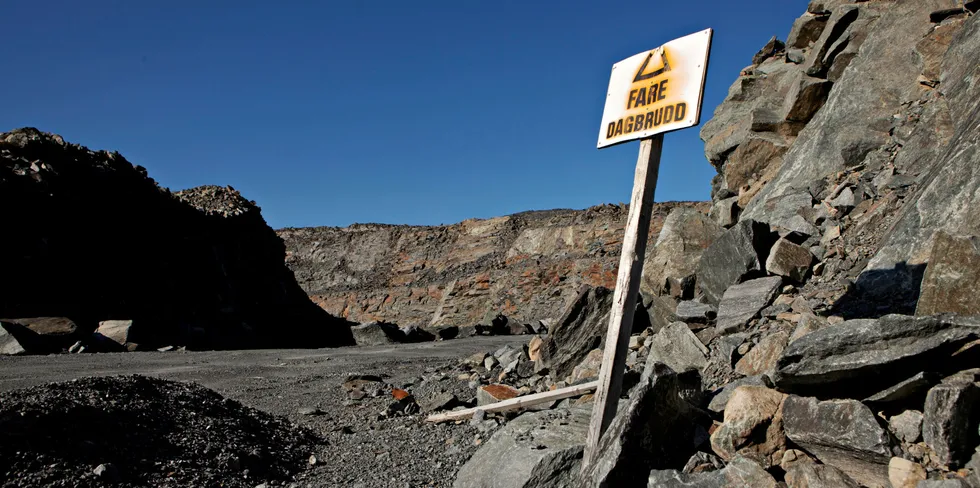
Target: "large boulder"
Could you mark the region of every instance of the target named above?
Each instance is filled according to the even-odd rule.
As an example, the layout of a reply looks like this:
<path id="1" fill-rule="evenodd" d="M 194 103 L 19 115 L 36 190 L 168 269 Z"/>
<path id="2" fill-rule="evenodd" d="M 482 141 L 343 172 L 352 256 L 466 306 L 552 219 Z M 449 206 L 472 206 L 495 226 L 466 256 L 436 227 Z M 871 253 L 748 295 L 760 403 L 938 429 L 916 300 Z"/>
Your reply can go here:
<path id="1" fill-rule="evenodd" d="M 762 386 L 742 386 L 735 389 L 724 411 L 724 422 L 710 437 L 712 449 L 723 459 L 730 460 L 738 455 L 752 459 L 766 468 L 780 464 L 784 452 L 786 448 L 785 436 L 783 432 L 782 405 L 786 395 Z"/>
<path id="2" fill-rule="evenodd" d="M 352 326 L 351 331 L 356 345 L 361 346 L 367 346 L 391 344 L 396 342 L 393 337 L 397 335 L 399 331 L 397 326 L 380 322 L 371 322 Z"/>
<path id="3" fill-rule="evenodd" d="M 678 375 L 666 365 L 656 364 L 651 374 L 647 375 L 631 392 L 628 400 L 620 409 L 601 438 L 597 447 L 598 458 L 583 472 L 579 487 L 641 487 L 651 470 L 677 468 L 682 467 L 695 451 L 699 443 L 706 440 L 707 434 L 700 424 L 706 421 L 694 408 L 681 398 Z"/>
<path id="4" fill-rule="evenodd" d="M 753 276 L 764 274 L 764 264 L 773 241 L 768 225 L 745 219 L 726 231 L 713 242 L 703 253 L 697 267 L 697 282 L 705 297 L 710 303 L 717 304 L 729 287 Z"/>
<path id="5" fill-rule="evenodd" d="M 800 397 L 790 395 L 783 403 L 783 426 L 787 437 L 794 443 L 826 464 L 836 467 L 863 486 L 874 488 L 889 488 L 888 463 L 892 455 L 890 436 L 878 423 L 874 414 L 869 408 L 855 400 L 833 400 L 821 402 L 815 398 Z"/>
<path id="6" fill-rule="evenodd" d="M 22 355 L 28 353 L 28 349 L 21 342 L 15 334 L 26 328 L 15 324 L 5 324 L 0 321 L 0 355 Z"/>
<path id="7" fill-rule="evenodd" d="M 453 484 L 453 488 L 549 488 L 557 486 L 570 486 L 578 474 L 590 419 L 591 408 L 574 407 L 570 409 L 561 409 L 523 413 L 499 430 L 461 467 Z"/>
<path id="8" fill-rule="evenodd" d="M 798 283 L 803 282 L 809 272 L 813 257 L 812 253 L 806 248 L 781 237 L 772 248 L 766 262 L 766 269 L 770 273 L 788 278 L 793 281 Z"/>
<path id="9" fill-rule="evenodd" d="M 726 290 L 719 305 L 716 326 L 719 333 L 726 334 L 744 329 L 748 322 L 757 316 L 761 310 L 770 304 L 779 291 L 782 283 L 782 278 L 778 276 L 771 276 L 747 281 L 743 283 L 731 286 Z"/>
<path id="10" fill-rule="evenodd" d="M 708 472 L 687 474 L 674 470 L 652 470 L 647 480 L 647 488 L 775 488 L 779 486 L 774 478 L 767 471 L 754 461 L 741 457 L 736 457 L 722 469 Z"/>
<path id="11" fill-rule="evenodd" d="M 977 430 L 980 425 L 980 387 L 970 381 L 965 383 L 941 384 L 930 389 L 926 397 L 922 427 L 923 439 L 936 455 L 936 460 L 942 464 L 958 467 L 966 463 L 973 454 L 974 448 L 980 444 L 980 435 Z"/>
<path id="12" fill-rule="evenodd" d="M 584 360 L 591 350 L 601 347 L 605 335 L 613 300 L 613 291 L 602 287 L 583 287 L 576 298 L 566 308 L 550 332 L 541 349 L 540 363 L 542 367 L 547 367 L 557 378 L 563 378 L 571 374 L 574 368 Z"/>
<path id="13" fill-rule="evenodd" d="M 935 236 L 928 264 L 925 269 L 915 315 L 932 315 L 940 313 L 954 313 L 964 315 L 980 315 L 980 300 L 976 300 L 980 292 L 980 239 L 974 236 L 956 237 L 940 230 Z"/>
<path id="14" fill-rule="evenodd" d="M 779 358 L 773 380 L 779 390 L 807 395 L 864 398 L 869 391 L 879 391 L 911 377 L 927 368 L 940 372 L 948 368 L 955 368 L 958 361 L 968 363 L 975 360 L 976 347 L 954 356 L 964 345 L 980 339 L 980 318 L 947 316 L 931 317 L 913 317 L 898 315 L 889 315 L 878 319 L 864 319 L 847 321 L 812 332 L 790 343 Z"/>
<path id="15" fill-rule="evenodd" d="M 83 332 L 72 319 L 64 317 L 37 317 L 35 318 L 0 319 L 0 321 L 19 325 L 27 328 L 39 336 L 43 349 L 53 352 L 66 349 L 83 337 Z"/>
<path id="16" fill-rule="evenodd" d="M 692 298 L 694 291 L 695 275 L 702 253 L 717 237 L 723 233 L 724 229 L 704 214 L 692 208 L 678 207 L 672 211 L 665 220 L 656 243 L 645 259 L 641 284 L 641 293 L 652 296 L 665 293 L 680 298 Z"/>

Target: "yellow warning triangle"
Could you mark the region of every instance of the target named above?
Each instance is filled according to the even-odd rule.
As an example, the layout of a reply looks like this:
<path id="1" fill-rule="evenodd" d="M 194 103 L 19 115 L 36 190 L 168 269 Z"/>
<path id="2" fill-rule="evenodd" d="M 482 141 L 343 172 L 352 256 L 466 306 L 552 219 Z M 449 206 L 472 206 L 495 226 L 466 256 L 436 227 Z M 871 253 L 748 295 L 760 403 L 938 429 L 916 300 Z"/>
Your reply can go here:
<path id="1" fill-rule="evenodd" d="M 671 70 L 669 63 L 664 47 L 661 47 L 650 52 L 637 72 L 634 78 L 633 82 L 639 82 L 659 76 Z"/>

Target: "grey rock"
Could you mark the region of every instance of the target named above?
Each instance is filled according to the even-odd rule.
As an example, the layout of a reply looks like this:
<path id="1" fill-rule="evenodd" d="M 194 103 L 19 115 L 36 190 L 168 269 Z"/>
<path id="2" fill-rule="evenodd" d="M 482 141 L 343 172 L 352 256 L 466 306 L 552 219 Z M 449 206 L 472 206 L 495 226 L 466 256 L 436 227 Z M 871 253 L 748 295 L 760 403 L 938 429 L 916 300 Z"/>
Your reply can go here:
<path id="1" fill-rule="evenodd" d="M 703 253 L 697 269 L 697 282 L 709 303 L 718 303 L 727 289 L 732 285 L 736 284 L 753 275 L 762 273 L 766 255 L 772 244 L 768 225 L 744 219 L 715 240 Z"/>
<path id="2" fill-rule="evenodd" d="M 353 335 L 355 343 L 360 346 L 367 346 L 391 344 L 395 342 L 390 336 L 391 332 L 387 329 L 388 325 L 378 322 L 370 322 L 364 324 L 356 325 L 351 327 L 351 331 Z"/>
<path id="3" fill-rule="evenodd" d="M 83 337 L 83 332 L 72 319 L 64 317 L 36 317 L 32 318 L 0 319 L 0 323 L 11 325 L 21 326 L 24 333 L 15 332 L 31 353 L 45 353 L 60 352 L 70 347 L 76 342 Z"/>
<path id="4" fill-rule="evenodd" d="M 696 450 L 696 439 L 704 440 L 703 434 L 698 436 L 698 430 L 705 430 L 697 423 L 707 421 L 679 395 L 678 375 L 664 364 L 656 364 L 651 374 L 642 380 L 631 392 L 628 400 L 621 408 L 600 440 L 596 449 L 598 456 L 582 475 L 580 487 L 619 487 L 642 486 L 642 481 L 652 469 L 665 469 L 671 466 L 682 466 Z"/>
<path id="5" fill-rule="evenodd" d="M 825 393 L 840 397 L 854 395 L 862 399 L 868 391 L 875 391 L 890 387 L 917 374 L 925 364 L 939 368 L 955 366 L 948 358 L 965 345 L 980 338 L 980 318 L 943 316 L 937 317 L 913 317 L 898 315 L 888 315 L 879 319 L 864 319 L 847 321 L 812 332 L 790 343 L 779 359 L 773 381 L 781 391 L 819 395 Z"/>
<path id="6" fill-rule="evenodd" d="M 312 416 L 323 415 L 325 412 L 320 409 L 316 407 L 302 407 L 297 410 L 297 414 L 304 416 Z"/>
<path id="7" fill-rule="evenodd" d="M 647 377 L 654 372 L 656 363 L 664 363 L 672 369 L 679 372 L 691 369 L 703 370 L 707 365 L 708 348 L 704 346 L 684 322 L 675 322 L 660 330 L 652 339 L 643 374 Z"/>
<path id="8" fill-rule="evenodd" d="M 965 480 L 953 478 L 954 479 L 934 480 L 923 480 L 918 483 L 915 488 L 973 488 Z"/>
<path id="9" fill-rule="evenodd" d="M 592 407 L 572 407 L 574 408 L 525 413 L 512 420 L 499 430 L 461 467 L 453 484 L 453 488 L 510 488 L 514 487 L 533 488 L 548 488 L 556 486 L 570 486 L 578 474 Z"/>
<path id="10" fill-rule="evenodd" d="M 694 293 L 695 273 L 703 251 L 725 230 L 707 216 L 692 208 L 680 207 L 673 209 L 665 220 L 655 245 L 645 258 L 641 280 L 641 291 L 644 295 L 653 296 L 665 294 L 681 298 L 692 298 Z"/>
<path id="11" fill-rule="evenodd" d="M 784 49 L 785 45 L 782 41 L 778 40 L 776 36 L 773 36 L 762 49 L 754 55 L 752 62 L 756 65 L 760 64 L 767 59 L 773 56 Z"/>
<path id="12" fill-rule="evenodd" d="M 926 372 L 920 372 L 914 376 L 864 399 L 864 403 L 879 406 L 897 402 L 920 403 L 924 399 L 928 390 L 934 385 L 939 382 L 939 378 L 937 374 Z"/>
<path id="13" fill-rule="evenodd" d="M 736 285 L 730 286 L 725 292 L 719 305 L 716 328 L 721 334 L 729 333 L 743 329 L 750 320 L 758 315 L 762 309 L 769 305 L 778 292 L 782 284 L 782 277 L 775 276 L 755 279 Z"/>
<path id="14" fill-rule="evenodd" d="M 736 457 L 723 469 L 706 473 L 686 474 L 673 470 L 654 470 L 649 473 L 647 488 L 775 488 L 779 485 L 772 476 L 756 462 L 742 457 Z"/>
<path id="15" fill-rule="evenodd" d="M 717 307 L 713 305 L 690 300 L 678 302 L 676 310 L 674 313 L 678 320 L 687 323 L 706 323 L 715 319 L 717 315 Z"/>
<path id="16" fill-rule="evenodd" d="M 838 400 L 820 401 L 814 398 L 790 396 L 783 403 L 783 425 L 787 437 L 802 449 L 818 458 L 822 463 L 835 466 L 863 486 L 889 488 L 889 483 L 887 466 L 892 454 L 889 435 L 878 423 L 873 412 L 867 407 L 855 400 Z"/>
<path id="17" fill-rule="evenodd" d="M 460 403 L 454 394 L 447 392 L 443 392 L 425 399 L 420 403 L 420 407 L 423 412 L 435 412 L 435 411 L 451 409 Z"/>
<path id="18" fill-rule="evenodd" d="M 977 429 L 980 424 L 980 388 L 972 383 L 958 383 L 956 384 L 940 384 L 929 390 L 923 411 L 922 433 L 924 442 L 935 452 L 937 462 L 957 468 L 968 462 L 976 447 L 980 442 L 980 434 Z"/>
<path id="19" fill-rule="evenodd" d="M 762 338 L 756 346 L 754 347 L 737 362 L 735 366 L 736 373 L 746 376 L 751 376 L 771 373 L 789 341 L 789 334 L 784 331 L 777 331 Z"/>
<path id="20" fill-rule="evenodd" d="M 762 375 L 757 375 L 741 378 L 727 384 L 715 391 L 708 406 L 709 410 L 716 413 L 723 413 L 730 398 L 735 389 L 741 386 L 766 386 Z"/>
<path id="21" fill-rule="evenodd" d="M 786 120 L 797 122 L 808 122 L 824 104 L 830 92 L 833 85 L 832 81 L 811 77 L 799 72 L 798 78 L 793 81 L 789 92 L 786 97 L 783 110 L 786 115 Z"/>
<path id="22" fill-rule="evenodd" d="M 568 305 L 552 329 L 550 335 L 544 342 L 541 349 L 541 357 L 538 362 L 542 367 L 546 367 L 558 378 L 563 378 L 571 374 L 573 369 L 584 360 L 588 353 L 602 344 L 608 324 L 608 316 L 612 306 L 613 291 L 602 287 L 583 287 L 576 298 Z"/>
<path id="23" fill-rule="evenodd" d="M 923 416 L 922 412 L 915 410 L 907 410 L 889 419 L 889 430 L 900 440 L 907 443 L 914 443 L 918 441 L 921 436 Z"/>
<path id="24" fill-rule="evenodd" d="M 118 469 L 113 463 L 105 463 L 97 466 L 93 471 L 94 475 L 104 482 L 109 483 L 115 483 L 121 480 Z"/>
<path id="25" fill-rule="evenodd" d="M 808 48 L 810 44 L 817 41 L 822 33 L 827 23 L 828 15 L 816 15 L 808 12 L 795 21 L 787 38 L 786 44 L 788 48 Z"/>
<path id="26" fill-rule="evenodd" d="M 788 278 L 793 281 L 799 283 L 804 281 L 809 271 L 814 258 L 811 252 L 806 248 L 782 238 L 773 245 L 766 262 L 766 268 L 770 273 Z"/>
<path id="27" fill-rule="evenodd" d="M 738 197 L 730 197 L 718 201 L 713 204 L 711 209 L 708 215 L 720 226 L 726 228 L 730 227 L 738 222 L 739 208 L 737 203 Z"/>
<path id="28" fill-rule="evenodd" d="M 785 478 L 788 488 L 859 488 L 859 484 L 842 471 L 833 466 L 824 464 L 818 464 L 810 462 L 796 462 L 786 468 Z"/>
<path id="29" fill-rule="evenodd" d="M 759 219 L 778 230 L 782 229 L 783 233 L 792 232 L 808 236 L 816 236 L 820 234 L 820 230 L 803 215 L 807 212 L 811 211 L 813 199 L 809 192 L 802 190 L 792 190 L 781 195 L 770 198 L 763 205 L 763 213 Z"/>

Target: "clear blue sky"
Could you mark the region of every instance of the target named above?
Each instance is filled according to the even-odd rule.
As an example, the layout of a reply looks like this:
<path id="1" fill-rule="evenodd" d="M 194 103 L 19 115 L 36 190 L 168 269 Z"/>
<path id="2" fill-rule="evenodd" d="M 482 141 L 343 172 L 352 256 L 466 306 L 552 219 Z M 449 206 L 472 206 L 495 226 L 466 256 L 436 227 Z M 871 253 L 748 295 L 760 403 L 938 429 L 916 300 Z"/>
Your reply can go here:
<path id="1" fill-rule="evenodd" d="M 96 149 L 117 150 L 165 186 L 177 190 L 205 184 L 231 185 L 260 205 L 271 226 L 349 225 L 355 222 L 438 224 L 534 209 L 575 208 L 629 201 L 637 142 L 599 151 L 595 147 L 610 66 L 623 58 L 709 26 L 716 29 L 702 123 L 707 120 L 739 72 L 772 34 L 784 39 L 794 18 L 805 12 L 806 0 L 593 2 L 573 1 L 217 1 L 35 1 L 5 2 L 0 24 L 5 72 L 0 79 L 0 131 L 31 125 Z M 657 201 L 707 199 L 713 170 L 705 159 L 697 128 L 668 134 L 657 192 Z"/>

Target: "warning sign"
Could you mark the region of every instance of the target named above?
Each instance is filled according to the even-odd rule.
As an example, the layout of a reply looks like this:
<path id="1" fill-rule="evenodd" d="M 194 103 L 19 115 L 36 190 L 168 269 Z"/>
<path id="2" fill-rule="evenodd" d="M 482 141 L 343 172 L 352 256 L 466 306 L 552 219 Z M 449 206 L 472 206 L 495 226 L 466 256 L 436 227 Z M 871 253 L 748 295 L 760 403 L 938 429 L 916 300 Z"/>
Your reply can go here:
<path id="1" fill-rule="evenodd" d="M 598 148 L 605 147 L 666 132 L 694 126 L 699 123 L 703 90 L 712 35 L 712 30 L 709 29 L 672 41 L 656 49 L 635 55 L 613 65 L 598 142 Z"/>

